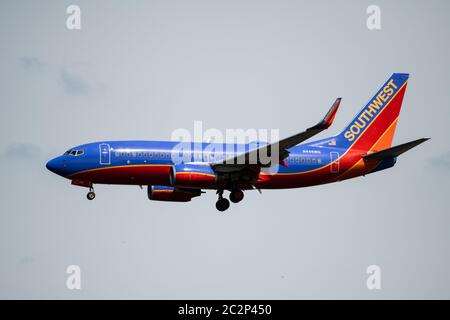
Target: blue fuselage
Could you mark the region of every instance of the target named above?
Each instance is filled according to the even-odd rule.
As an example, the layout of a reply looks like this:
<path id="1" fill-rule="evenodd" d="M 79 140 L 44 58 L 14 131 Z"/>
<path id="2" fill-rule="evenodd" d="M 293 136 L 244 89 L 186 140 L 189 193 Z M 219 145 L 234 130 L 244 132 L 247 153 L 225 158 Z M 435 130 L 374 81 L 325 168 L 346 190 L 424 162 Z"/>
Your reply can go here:
<path id="1" fill-rule="evenodd" d="M 245 152 L 254 147 L 253 145 L 196 143 L 183 144 L 181 151 L 179 142 L 143 141 L 104 141 L 77 146 L 69 150 L 64 154 L 48 162 L 47 168 L 52 171 L 68 179 L 89 183 L 111 184 L 154 185 L 171 186 L 175 182 L 170 177 L 174 168 L 179 172 L 186 171 L 197 172 L 205 177 L 215 175 L 211 165 Z M 286 188 L 299 187 L 320 184 L 339 180 L 339 174 L 352 168 L 347 168 L 346 163 L 354 163 L 352 154 L 342 157 L 346 153 L 346 149 L 334 147 L 331 138 L 307 144 L 299 145 L 289 149 L 289 155 L 282 164 L 277 164 L 268 169 L 258 173 L 253 179 L 251 184 L 259 188 Z M 204 184 L 200 183 L 186 187 L 214 189 L 219 185 L 210 181 Z M 351 176 L 369 173 L 362 168 L 353 168 L 358 170 Z M 355 152 L 355 157 L 361 157 L 361 153 Z M 250 188 L 244 184 L 241 188 Z"/>

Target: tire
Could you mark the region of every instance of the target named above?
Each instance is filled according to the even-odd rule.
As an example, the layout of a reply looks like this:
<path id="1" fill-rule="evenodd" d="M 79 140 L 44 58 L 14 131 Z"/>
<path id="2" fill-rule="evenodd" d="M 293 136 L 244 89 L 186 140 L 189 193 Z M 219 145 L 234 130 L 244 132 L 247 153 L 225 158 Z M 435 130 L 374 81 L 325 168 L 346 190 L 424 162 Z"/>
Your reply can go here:
<path id="1" fill-rule="evenodd" d="M 230 205 L 230 203 L 228 199 L 224 198 L 220 199 L 216 202 L 216 208 L 217 210 L 222 212 L 228 209 Z"/>
<path id="2" fill-rule="evenodd" d="M 237 203 L 243 200 L 244 196 L 244 193 L 240 190 L 236 190 L 231 192 L 229 197 L 232 203 Z"/>
<path id="3" fill-rule="evenodd" d="M 95 197 L 95 193 L 93 192 L 88 192 L 86 196 L 88 200 L 93 200 Z"/>

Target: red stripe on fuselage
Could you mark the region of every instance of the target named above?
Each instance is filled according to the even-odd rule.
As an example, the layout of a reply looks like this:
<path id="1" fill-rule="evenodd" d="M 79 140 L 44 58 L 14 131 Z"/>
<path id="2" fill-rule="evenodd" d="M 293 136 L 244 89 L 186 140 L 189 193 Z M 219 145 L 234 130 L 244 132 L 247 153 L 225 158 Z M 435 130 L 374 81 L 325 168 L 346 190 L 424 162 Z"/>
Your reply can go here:
<path id="1" fill-rule="evenodd" d="M 87 181 L 94 183 L 109 184 L 145 185 L 157 185 L 170 186 L 170 175 L 171 165 L 130 165 L 128 166 L 115 166 L 84 171 L 76 173 L 69 177 L 71 179 L 77 179 Z"/>

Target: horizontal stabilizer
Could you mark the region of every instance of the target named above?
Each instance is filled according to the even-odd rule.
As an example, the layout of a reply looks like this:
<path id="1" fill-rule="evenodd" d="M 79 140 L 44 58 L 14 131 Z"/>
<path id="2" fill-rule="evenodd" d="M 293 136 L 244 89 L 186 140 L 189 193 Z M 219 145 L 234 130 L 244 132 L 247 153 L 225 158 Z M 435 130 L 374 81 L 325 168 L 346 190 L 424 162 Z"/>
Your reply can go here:
<path id="1" fill-rule="evenodd" d="M 418 145 L 430 139 L 428 138 L 422 138 L 417 140 L 416 140 L 406 143 L 377 152 L 376 152 L 363 156 L 364 160 L 368 160 L 372 159 L 381 160 L 396 157 Z"/>

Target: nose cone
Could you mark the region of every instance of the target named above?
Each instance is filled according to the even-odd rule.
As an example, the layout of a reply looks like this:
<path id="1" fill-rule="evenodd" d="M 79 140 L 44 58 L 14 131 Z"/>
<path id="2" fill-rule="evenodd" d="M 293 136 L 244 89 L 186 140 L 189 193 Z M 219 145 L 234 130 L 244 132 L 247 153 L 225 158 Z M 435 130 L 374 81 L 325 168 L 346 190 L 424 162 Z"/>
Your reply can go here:
<path id="1" fill-rule="evenodd" d="M 64 176 L 65 167 L 61 158 L 62 157 L 57 157 L 47 162 L 46 167 L 48 170 L 59 175 Z"/>

